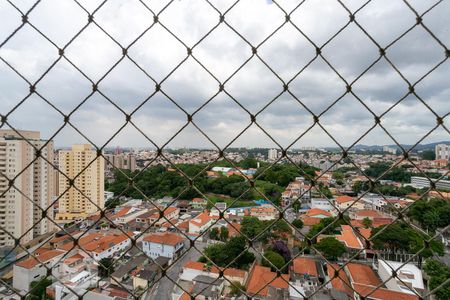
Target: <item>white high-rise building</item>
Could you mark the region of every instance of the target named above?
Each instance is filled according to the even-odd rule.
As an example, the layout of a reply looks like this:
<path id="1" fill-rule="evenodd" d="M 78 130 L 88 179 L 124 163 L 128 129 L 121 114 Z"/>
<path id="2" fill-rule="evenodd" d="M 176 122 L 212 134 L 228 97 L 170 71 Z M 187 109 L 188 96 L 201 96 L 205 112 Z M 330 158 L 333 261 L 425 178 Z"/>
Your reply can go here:
<path id="1" fill-rule="evenodd" d="M 5 229 L 8 233 L 0 230 L 0 247 L 14 246 L 14 239 L 23 236 L 20 243 L 26 243 L 38 236 L 54 230 L 53 223 L 48 219 L 53 219 L 53 208 L 48 209 L 46 214 L 48 218 L 42 218 L 42 210 L 46 210 L 52 203 L 52 199 L 55 194 L 54 178 L 56 170 L 47 161 L 53 163 L 53 141 L 40 140 L 40 133 L 35 131 L 24 131 L 0 130 L 0 227 Z M 36 158 L 36 152 L 34 148 L 41 149 L 40 156 Z M 12 187 L 8 189 L 10 183 L 9 180 L 14 180 Z"/>
<path id="2" fill-rule="evenodd" d="M 442 159 L 449 160 L 450 158 L 450 145 L 443 144 L 439 144 L 435 146 L 435 151 L 436 159 Z"/>
<path id="3" fill-rule="evenodd" d="M 277 149 L 269 149 L 268 152 L 268 159 L 271 160 L 276 160 L 278 157 L 278 153 Z"/>

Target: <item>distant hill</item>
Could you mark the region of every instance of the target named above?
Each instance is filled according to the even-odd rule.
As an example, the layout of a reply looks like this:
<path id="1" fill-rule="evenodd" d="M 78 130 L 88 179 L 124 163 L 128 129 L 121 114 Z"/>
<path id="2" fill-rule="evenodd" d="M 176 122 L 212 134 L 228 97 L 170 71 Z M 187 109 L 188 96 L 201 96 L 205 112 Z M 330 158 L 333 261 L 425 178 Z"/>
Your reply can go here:
<path id="1" fill-rule="evenodd" d="M 359 151 L 382 151 L 383 147 L 386 146 L 393 148 L 400 149 L 397 145 L 393 144 L 389 145 L 366 145 L 356 144 L 352 149 L 352 150 Z M 450 141 L 440 141 L 442 142 L 437 142 L 425 144 L 418 144 L 418 145 L 414 147 L 413 152 L 417 152 L 427 150 L 432 150 L 434 151 L 436 145 L 439 144 L 443 144 L 450 145 Z M 401 144 L 402 148 L 408 149 L 412 147 L 414 145 Z M 329 149 L 337 149 L 335 148 L 326 148 Z"/>

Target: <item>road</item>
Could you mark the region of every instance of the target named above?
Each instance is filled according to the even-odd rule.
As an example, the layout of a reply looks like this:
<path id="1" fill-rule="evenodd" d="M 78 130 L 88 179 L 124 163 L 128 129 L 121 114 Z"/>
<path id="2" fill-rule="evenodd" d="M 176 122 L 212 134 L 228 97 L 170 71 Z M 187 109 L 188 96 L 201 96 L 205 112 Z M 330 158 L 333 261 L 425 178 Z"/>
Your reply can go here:
<path id="1" fill-rule="evenodd" d="M 156 288 L 154 288 L 152 293 L 147 293 L 145 299 L 150 300 L 171 299 L 171 295 L 174 287 L 174 283 L 166 277 L 163 277 L 157 284 Z M 196 250 L 192 248 L 179 260 L 167 271 L 167 276 L 169 276 L 172 280 L 176 282 L 179 274 L 181 270 L 185 263 L 191 260 L 197 261 L 201 254 Z M 195 246 L 201 251 L 205 248 L 207 244 L 203 242 L 196 241 Z"/>

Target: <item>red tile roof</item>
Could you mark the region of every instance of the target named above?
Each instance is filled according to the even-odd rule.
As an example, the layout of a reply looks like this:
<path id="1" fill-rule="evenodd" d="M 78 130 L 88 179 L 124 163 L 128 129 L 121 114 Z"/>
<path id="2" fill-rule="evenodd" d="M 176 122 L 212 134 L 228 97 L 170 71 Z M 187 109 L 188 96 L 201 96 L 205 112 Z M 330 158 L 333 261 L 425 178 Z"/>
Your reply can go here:
<path id="1" fill-rule="evenodd" d="M 370 266 L 364 264 L 350 263 L 346 265 L 346 267 L 350 276 L 350 278 L 353 284 L 360 284 L 376 286 L 382 283 Z"/>
<path id="2" fill-rule="evenodd" d="M 299 274 L 308 274 L 313 276 L 318 277 L 318 272 L 315 260 L 311 258 L 304 257 L 300 257 L 293 260 L 293 272 Z"/>
<path id="3" fill-rule="evenodd" d="M 373 231 L 369 228 L 359 228 L 358 230 L 361 235 L 366 239 L 369 239 L 371 235 L 371 231 Z"/>
<path id="4" fill-rule="evenodd" d="M 177 224 L 176 225 L 176 226 L 178 229 L 187 231 L 189 227 L 189 222 L 188 220 L 186 221 L 181 222 Z"/>
<path id="5" fill-rule="evenodd" d="M 341 225 L 342 231 L 341 230 L 341 235 L 336 235 L 336 238 L 340 241 L 344 243 L 347 248 L 356 249 L 364 249 L 364 248 L 363 244 L 356 235 L 351 226 L 347 225 Z"/>
<path id="6" fill-rule="evenodd" d="M 42 253 L 38 256 L 35 258 L 30 256 L 29 258 L 17 263 L 16 266 L 22 267 L 23 268 L 30 269 L 34 267 L 39 264 L 39 265 L 44 263 L 56 257 L 65 253 L 64 251 L 56 250 L 49 250 L 49 251 Z"/>
<path id="7" fill-rule="evenodd" d="M 190 220 L 190 222 L 197 226 L 202 226 L 208 223 L 211 219 L 211 218 L 207 212 L 203 212 L 194 218 L 195 219 Z"/>
<path id="8" fill-rule="evenodd" d="M 396 300 L 415 300 L 420 299 L 416 295 L 405 293 L 400 292 L 383 288 L 376 288 L 376 287 L 359 284 L 354 284 L 353 287 L 357 293 L 365 297 L 369 297 L 370 299 L 389 300 L 395 299 Z"/>
<path id="9" fill-rule="evenodd" d="M 356 215 L 359 217 L 367 217 L 371 218 L 382 217 L 382 214 L 379 212 L 375 210 L 358 210 L 360 211 L 356 211 L 355 214 Z"/>
<path id="10" fill-rule="evenodd" d="M 142 240 L 149 242 L 161 244 L 174 246 L 179 243 L 184 241 L 185 239 L 182 237 L 174 233 L 164 233 L 160 234 L 156 233 L 155 234 L 151 234 L 143 238 L 145 239 Z"/>
<path id="11" fill-rule="evenodd" d="M 338 275 L 339 276 L 334 278 L 335 273 L 336 272 L 334 271 L 339 269 L 339 265 L 335 264 L 327 264 L 327 271 L 328 275 L 331 280 L 331 283 L 334 289 L 345 293 L 351 297 L 353 298 L 353 292 L 351 288 L 350 282 L 344 270 L 343 269 L 339 270 Z"/>
<path id="12" fill-rule="evenodd" d="M 289 285 L 288 283 L 289 279 L 289 275 L 283 273 L 280 278 L 277 278 L 277 273 L 271 272 L 270 268 L 261 266 L 255 264 L 253 269 L 251 272 L 250 278 L 248 282 L 247 291 L 249 294 L 265 296 L 268 294 L 268 287 L 271 286 L 277 288 L 284 289 L 288 289 Z"/>
<path id="13" fill-rule="evenodd" d="M 72 255 L 73 256 L 67 258 L 64 260 L 64 264 L 70 264 L 79 260 L 83 260 L 84 258 L 85 257 L 81 255 L 77 253 L 78 254 Z"/>
<path id="14" fill-rule="evenodd" d="M 133 233 L 129 232 L 128 235 L 123 234 L 113 235 L 104 236 L 98 240 L 91 242 L 87 244 L 82 248 L 87 251 L 91 251 L 97 253 L 101 253 L 127 240 L 134 235 Z"/>
<path id="15" fill-rule="evenodd" d="M 218 274 L 219 274 L 220 270 L 220 269 L 214 266 L 209 267 L 205 264 L 200 262 L 193 261 L 189 261 L 182 267 L 187 269 L 191 269 Z M 238 269 L 232 268 L 227 268 L 223 269 L 222 267 L 223 272 L 225 276 L 234 277 L 238 277 L 245 278 L 246 274 L 246 271 Z"/>
<path id="16" fill-rule="evenodd" d="M 309 210 L 308 210 L 305 215 L 309 217 L 314 217 L 318 215 L 326 215 L 324 216 L 329 217 L 333 216 L 327 211 L 317 208 L 313 208 Z"/>
<path id="17" fill-rule="evenodd" d="M 87 244 L 93 241 L 102 237 L 103 235 L 104 234 L 96 233 L 91 233 L 93 234 L 88 234 L 78 239 L 78 245 L 82 247 Z M 69 243 L 64 244 L 57 247 L 57 249 L 68 251 L 75 247 L 73 242 L 69 242 Z"/>
<path id="18" fill-rule="evenodd" d="M 117 218 L 125 216 L 131 209 L 131 207 L 125 207 L 123 208 L 112 216 L 111 215 L 111 219 L 113 218 Z"/>
<path id="19" fill-rule="evenodd" d="M 355 198 L 348 196 L 347 196 L 343 195 L 345 196 L 340 196 L 336 198 L 336 202 L 340 204 L 352 201 L 355 201 Z"/>
<path id="20" fill-rule="evenodd" d="M 232 224 L 227 224 L 228 231 L 229 233 L 229 237 L 237 236 L 240 235 L 241 228 L 241 224 L 237 223 L 230 223 Z"/>
<path id="21" fill-rule="evenodd" d="M 199 203 L 204 203 L 206 200 L 202 198 L 194 198 L 193 197 L 192 202 Z"/>
<path id="22" fill-rule="evenodd" d="M 321 218 L 311 217 L 303 217 L 302 219 L 304 226 L 310 226 L 320 223 Z"/>

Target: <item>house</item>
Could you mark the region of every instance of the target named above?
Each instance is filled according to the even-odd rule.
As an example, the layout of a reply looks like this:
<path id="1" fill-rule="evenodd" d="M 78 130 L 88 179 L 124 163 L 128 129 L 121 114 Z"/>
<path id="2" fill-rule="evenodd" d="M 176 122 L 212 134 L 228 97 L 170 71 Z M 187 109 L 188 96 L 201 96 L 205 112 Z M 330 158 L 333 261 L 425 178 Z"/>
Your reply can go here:
<path id="1" fill-rule="evenodd" d="M 376 210 L 375 210 L 363 209 L 365 210 L 361 210 L 350 212 L 349 216 L 350 218 L 351 219 L 358 220 L 362 220 L 366 218 L 373 220 L 376 218 L 380 218 L 385 217 L 382 213 Z"/>
<path id="2" fill-rule="evenodd" d="M 167 268 L 170 260 L 171 259 L 161 256 L 157 258 L 153 262 L 142 264 L 138 266 L 128 273 L 131 278 L 133 285 L 134 290 L 140 289 L 143 290 L 148 288 L 152 286 L 157 279 L 160 278 L 161 273 L 161 269 Z"/>
<path id="3" fill-rule="evenodd" d="M 190 281 L 194 280 L 195 277 L 202 275 L 217 278 L 220 272 L 220 269 L 214 266 L 211 266 L 200 262 L 192 261 L 188 261 L 182 268 L 179 277 L 181 280 Z M 229 282 L 233 282 L 236 281 L 244 285 L 248 276 L 247 272 L 243 270 L 232 268 L 226 268 L 222 270 L 223 272 L 223 276 L 227 279 L 225 284 L 229 286 Z"/>
<path id="4" fill-rule="evenodd" d="M 136 217 L 145 213 L 149 210 L 145 209 L 140 209 L 133 207 L 122 207 L 122 208 L 109 218 L 114 224 L 124 224 L 132 220 L 136 219 Z"/>
<path id="5" fill-rule="evenodd" d="M 185 200 L 179 200 L 177 203 L 177 208 L 178 208 L 180 213 L 182 214 L 187 213 L 191 210 L 191 203 L 189 201 Z"/>
<path id="6" fill-rule="evenodd" d="M 355 300 L 362 300 L 361 296 L 366 299 L 389 300 L 393 299 L 406 300 L 418 300 L 418 296 L 407 293 L 400 292 L 382 287 L 381 285 L 382 281 L 380 279 L 369 265 L 353 263 L 348 263 L 345 268 L 347 272 L 346 272 L 350 280 L 352 288 L 355 292 L 353 296 Z"/>
<path id="7" fill-rule="evenodd" d="M 320 223 L 320 220 L 325 218 L 332 217 L 332 214 L 329 212 L 321 209 L 315 208 L 313 208 L 308 210 L 305 214 L 301 215 L 300 218 L 305 226 L 312 226 L 316 224 Z"/>
<path id="8" fill-rule="evenodd" d="M 362 241 L 360 239 L 354 231 L 352 227 L 348 225 L 341 225 L 341 233 L 340 235 L 336 235 L 336 239 L 342 242 L 345 246 L 349 252 L 354 252 L 359 251 L 365 249 L 365 243 Z M 363 253 L 365 252 L 360 252 Z"/>
<path id="9" fill-rule="evenodd" d="M 347 295 L 347 299 L 353 299 L 353 291 L 351 288 L 350 281 L 347 275 L 343 269 L 339 270 L 340 266 L 337 264 L 332 264 L 328 263 L 327 266 L 327 271 L 329 282 L 327 286 L 329 288 L 341 293 L 342 294 Z M 338 270 L 337 274 L 334 273 Z M 344 298 L 345 300 L 345 297 L 341 297 Z M 334 276 L 337 275 L 337 277 Z"/>
<path id="10" fill-rule="evenodd" d="M 302 299 L 306 296 L 310 295 L 316 290 L 320 283 L 319 276 L 323 282 L 323 275 L 319 275 L 319 267 L 316 262 L 313 258 L 305 257 L 299 257 L 293 260 L 293 264 L 290 271 L 290 284 L 289 291 L 290 299 Z"/>
<path id="11" fill-rule="evenodd" d="M 213 220 L 209 215 L 207 211 L 206 211 L 196 216 L 196 217 L 189 221 L 189 233 L 192 234 L 200 234 L 207 230 L 210 226 L 211 225 Z"/>
<path id="12" fill-rule="evenodd" d="M 86 268 L 85 260 L 85 256 L 82 255 L 78 253 L 75 254 L 63 260 L 61 264 L 61 270 L 60 270 L 63 275 L 76 274 L 82 271 Z"/>
<path id="13" fill-rule="evenodd" d="M 340 211 L 349 210 L 347 211 L 354 210 L 360 210 L 365 208 L 364 202 L 356 198 L 345 195 L 341 196 L 339 196 L 335 199 L 335 203 L 337 207 L 338 207 Z"/>
<path id="14" fill-rule="evenodd" d="M 241 224 L 236 222 L 230 222 L 232 223 L 227 223 L 228 233 L 229 233 L 229 237 L 232 237 L 241 235 Z"/>
<path id="15" fill-rule="evenodd" d="M 206 207 L 208 202 L 207 201 L 206 199 L 202 198 L 193 198 L 191 202 L 192 209 L 197 210 L 203 211 Z"/>
<path id="16" fill-rule="evenodd" d="M 128 261 L 124 264 L 120 266 L 111 274 L 112 282 L 121 282 L 130 275 L 131 272 L 143 266 L 148 263 L 148 259 L 149 260 L 147 256 L 143 254 L 142 254 L 135 257 Z"/>
<path id="17" fill-rule="evenodd" d="M 220 216 L 220 212 L 223 212 L 225 218 L 227 214 L 226 209 L 227 209 L 227 205 L 226 202 L 218 202 L 214 204 L 215 205 L 211 208 L 209 216 L 217 220 Z"/>
<path id="18" fill-rule="evenodd" d="M 381 217 L 383 218 L 374 218 L 370 221 L 372 221 L 372 223 L 371 227 L 376 228 L 383 225 L 391 224 L 393 221 L 393 219 L 391 218 L 385 218 Z M 364 228 L 365 226 L 362 221 L 363 220 L 350 220 L 351 225 L 355 228 L 361 229 L 359 228 Z"/>
<path id="19" fill-rule="evenodd" d="M 329 212 L 321 209 L 315 208 L 311 208 L 313 209 L 308 210 L 304 216 L 313 218 L 317 218 L 321 219 L 325 218 L 332 217 L 332 214 Z"/>
<path id="20" fill-rule="evenodd" d="M 161 208 L 162 214 L 165 217 L 162 217 L 160 212 L 158 209 L 154 209 L 136 218 L 136 222 L 141 223 L 146 225 L 146 228 L 150 227 L 148 226 L 155 227 L 160 227 L 169 220 L 172 220 L 178 218 L 180 211 L 180 209 L 176 207 L 170 206 L 166 208 Z"/>
<path id="21" fill-rule="evenodd" d="M 294 182 L 290 182 L 286 189 L 282 194 L 281 201 L 281 205 L 283 208 L 293 204 L 293 202 L 297 200 L 304 204 L 308 202 L 311 197 L 311 186 L 306 184 L 305 183 L 305 179 L 302 177 L 296 177 Z"/>
<path id="22" fill-rule="evenodd" d="M 24 294 L 28 292 L 30 287 L 31 282 L 36 281 L 46 276 L 48 268 L 53 276 L 58 277 L 59 275 L 60 260 L 66 252 L 58 250 L 49 250 L 42 253 L 35 257 L 31 256 L 28 258 L 15 264 L 13 267 L 13 287 L 17 290 Z"/>
<path id="23" fill-rule="evenodd" d="M 104 258 L 110 258 L 120 252 L 123 252 L 131 246 L 131 239 L 134 235 L 131 231 L 126 234 L 107 234 L 86 244 L 82 247 L 84 251 L 90 254 L 90 256 L 94 258 L 94 260 L 99 261 Z"/>
<path id="24" fill-rule="evenodd" d="M 273 205 L 269 204 L 264 204 L 256 207 L 252 207 L 250 210 L 250 215 L 257 218 L 262 221 L 278 219 L 279 213 L 278 211 Z"/>
<path id="25" fill-rule="evenodd" d="M 261 266 L 255 263 L 252 268 L 250 272 L 249 279 L 247 285 L 247 293 L 252 297 L 256 299 L 289 299 L 289 274 L 282 274 L 281 277 L 277 277 L 277 273 L 271 271 L 270 268 Z"/>
<path id="26" fill-rule="evenodd" d="M 201 300 L 216 300 L 221 299 L 222 292 L 224 288 L 224 279 L 219 279 L 203 275 L 199 275 L 192 280 L 193 284 L 191 290 L 191 294 L 196 295 L 196 299 Z"/>
<path id="27" fill-rule="evenodd" d="M 143 239 L 142 244 L 144 253 L 154 259 L 161 256 L 171 259 L 178 257 L 184 248 L 184 243 L 185 239 L 177 234 L 173 233 L 165 232 L 167 233 L 157 233 L 148 235 Z"/>
<path id="28" fill-rule="evenodd" d="M 420 295 L 423 295 L 425 288 L 422 273 L 420 269 L 416 266 L 410 263 L 405 264 L 400 262 L 380 260 L 378 260 L 378 274 L 388 289 L 415 295 L 414 292 Z M 392 278 L 392 273 L 395 269 L 398 278 Z"/>
<path id="29" fill-rule="evenodd" d="M 145 290 L 147 289 L 153 284 L 157 277 L 158 273 L 154 268 L 146 266 L 142 267 L 140 267 L 130 273 L 130 275 L 132 278 L 133 286 L 134 290 L 139 290 L 137 289 Z"/>
<path id="30" fill-rule="evenodd" d="M 335 205 L 333 199 L 319 198 L 315 198 L 311 199 L 311 208 L 313 209 L 315 208 L 323 210 L 330 212 L 331 211 L 335 211 L 335 207 L 332 205 Z"/>

